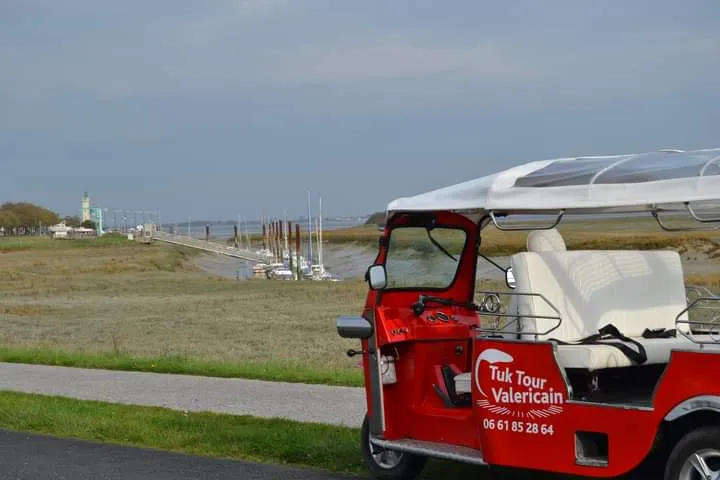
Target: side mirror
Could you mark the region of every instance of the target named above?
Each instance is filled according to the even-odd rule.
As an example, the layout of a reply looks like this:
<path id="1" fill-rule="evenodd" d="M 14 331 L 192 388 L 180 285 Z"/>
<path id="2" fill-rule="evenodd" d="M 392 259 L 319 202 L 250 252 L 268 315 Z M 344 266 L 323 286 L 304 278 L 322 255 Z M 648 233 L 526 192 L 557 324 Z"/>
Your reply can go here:
<path id="1" fill-rule="evenodd" d="M 368 320 L 363 317 L 357 316 L 342 316 L 337 319 L 336 323 L 336 327 L 339 335 L 344 338 L 351 338 L 364 340 L 373 335 L 373 326 Z"/>
<path id="2" fill-rule="evenodd" d="M 373 265 L 368 268 L 366 279 L 367 278 L 371 289 L 376 290 L 380 290 L 386 287 L 387 283 L 385 265 Z"/>
<path id="3" fill-rule="evenodd" d="M 516 286 L 515 278 L 514 275 L 512 271 L 512 267 L 508 267 L 506 271 L 505 272 L 505 278 L 506 284 L 509 288 L 514 289 Z"/>

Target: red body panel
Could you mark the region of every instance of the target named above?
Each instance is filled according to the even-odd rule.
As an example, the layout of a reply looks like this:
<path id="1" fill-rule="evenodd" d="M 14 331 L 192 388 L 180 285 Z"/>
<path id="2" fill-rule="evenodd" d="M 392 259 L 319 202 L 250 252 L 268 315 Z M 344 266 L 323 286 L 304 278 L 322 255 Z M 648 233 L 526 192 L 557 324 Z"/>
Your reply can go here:
<path id="1" fill-rule="evenodd" d="M 720 371 L 720 354 L 675 352 L 657 390 L 652 408 L 636 408 L 569 401 L 566 381 L 557 365 L 551 343 L 523 342 L 482 339 L 471 340 L 469 334 L 464 343 L 461 339 L 430 342 L 406 342 L 396 345 L 400 358 L 397 364 L 398 384 L 384 386 L 385 438 L 390 440 L 407 438 L 465 446 L 481 450 L 487 464 L 600 477 L 613 477 L 629 472 L 640 464 L 650 452 L 659 428 L 668 412 L 684 400 L 701 395 L 720 395 L 720 384 L 707 375 L 707 371 Z M 446 408 L 432 388 L 432 383 L 437 383 L 432 366 L 453 363 L 462 370 L 470 371 L 469 358 L 472 358 L 472 408 Z M 602 432 L 609 436 L 608 466 L 600 467 L 579 465 L 576 461 L 575 435 L 577 431 Z M 512 363 L 494 365 L 494 373 L 487 361 L 480 360 L 482 352 L 499 351 L 512 357 Z M 456 345 L 472 345 L 472 357 L 455 354 Z"/>
<path id="2" fill-rule="evenodd" d="M 615 476 L 626 472 L 638 465 L 651 449 L 659 422 L 664 417 L 646 409 L 632 409 L 568 402 L 568 391 L 565 379 L 555 360 L 552 343 L 513 342 L 476 339 L 473 374 L 473 403 L 477 423 L 483 427 L 481 435 L 485 460 L 491 464 L 596 476 Z M 576 464 L 575 431 L 603 432 L 609 435 L 608 467 L 589 467 Z M 491 364 L 492 358 L 499 359 L 495 365 Z M 481 359 L 483 355 L 490 357 L 490 361 Z M 485 392 L 484 396 L 480 391 L 480 386 Z"/>
<path id="3" fill-rule="evenodd" d="M 720 384 L 710 372 L 720 371 L 720 355 L 707 353 L 674 352 L 668 365 L 656 388 L 651 407 L 644 408 L 573 401 L 564 373 L 557 363 L 552 344 L 544 342 L 527 342 L 477 338 L 478 315 L 474 311 L 459 307 L 429 306 L 421 316 L 416 316 L 410 307 L 422 293 L 466 302 L 472 300 L 475 278 L 475 247 L 479 229 L 465 217 L 449 213 L 439 213 L 438 220 L 467 228 L 468 240 L 456 282 L 444 292 L 395 291 L 368 292 L 365 314 L 372 316 L 378 348 L 382 354 L 396 357 L 397 384 L 382 385 L 382 401 L 385 425 L 382 435 L 387 440 L 412 439 L 463 446 L 481 450 L 487 464 L 599 477 L 610 477 L 624 474 L 639 465 L 651 451 L 658 431 L 668 412 L 683 401 L 699 395 L 720 395 Z M 472 405 L 448 408 L 433 387 L 440 383 L 439 368 L 446 364 L 456 371 L 471 372 Z M 578 431 L 605 433 L 608 438 L 608 464 L 603 466 L 579 465 L 576 459 L 576 435 Z M 365 373 L 368 410 L 372 414 L 372 396 L 368 355 L 363 362 Z M 453 317 L 451 322 L 430 322 L 427 317 L 438 310 Z M 375 264 L 385 262 L 385 247 L 381 246 Z M 370 343 L 365 339 L 363 349 L 369 348 Z"/>

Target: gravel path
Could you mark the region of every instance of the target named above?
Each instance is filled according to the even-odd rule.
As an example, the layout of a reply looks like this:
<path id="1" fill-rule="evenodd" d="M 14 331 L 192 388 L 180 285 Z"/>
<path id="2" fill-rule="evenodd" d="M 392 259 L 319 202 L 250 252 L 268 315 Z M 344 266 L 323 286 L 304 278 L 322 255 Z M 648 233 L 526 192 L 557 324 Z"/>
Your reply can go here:
<path id="1" fill-rule="evenodd" d="M 62 396 L 84 400 L 95 400 L 116 403 L 164 407 L 184 411 L 203 411 L 270 418 L 277 417 L 300 421 L 360 427 L 365 410 L 365 391 L 360 388 L 289 383 L 138 372 L 128 372 L 36 365 L 0 363 L 0 389 L 20 392 Z"/>

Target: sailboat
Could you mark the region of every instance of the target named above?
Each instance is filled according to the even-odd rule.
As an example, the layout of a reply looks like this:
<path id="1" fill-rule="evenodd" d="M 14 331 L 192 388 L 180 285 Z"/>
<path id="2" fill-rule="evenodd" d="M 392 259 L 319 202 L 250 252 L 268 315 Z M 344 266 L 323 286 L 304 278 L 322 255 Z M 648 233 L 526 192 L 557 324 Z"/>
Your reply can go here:
<path id="1" fill-rule="evenodd" d="M 319 213 L 317 221 L 318 222 L 317 229 L 317 237 L 318 265 L 312 265 L 312 272 L 313 280 L 332 281 L 336 282 L 342 280 L 326 270 L 323 261 L 322 221 L 322 197 L 319 197 Z"/>
<path id="2" fill-rule="evenodd" d="M 308 249 L 307 262 L 306 264 L 308 269 L 312 270 L 313 254 L 313 231 L 311 210 L 310 203 L 310 193 L 308 190 L 307 198 L 308 220 Z"/>

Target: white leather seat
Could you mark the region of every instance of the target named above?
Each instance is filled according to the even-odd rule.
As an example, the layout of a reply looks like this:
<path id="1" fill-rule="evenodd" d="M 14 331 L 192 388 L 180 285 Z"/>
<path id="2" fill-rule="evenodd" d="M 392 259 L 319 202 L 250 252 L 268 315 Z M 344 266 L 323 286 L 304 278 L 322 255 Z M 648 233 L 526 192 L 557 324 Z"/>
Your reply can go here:
<path id="1" fill-rule="evenodd" d="M 676 316 L 687 306 L 681 260 L 675 251 L 546 251 L 542 252 L 525 252 L 514 255 L 511 260 L 517 286 L 516 292 L 541 294 L 558 310 L 562 321 L 557 329 L 545 335 L 535 335 L 550 330 L 558 321 L 533 318 L 534 315 L 557 316 L 557 312 L 538 296 L 519 296 L 517 300 L 520 338 L 545 340 L 552 339 L 572 343 L 597 333 L 605 325 L 612 324 L 623 334 L 643 344 L 648 356 L 646 364 L 666 363 L 672 348 L 694 349 L 696 345 L 680 335 L 674 338 L 658 339 L 646 339 L 641 336 L 646 329 L 674 329 Z M 591 370 L 629 366 L 633 364 L 618 348 L 602 345 L 557 345 L 558 361 L 564 368 L 579 368 Z"/>
<path id="2" fill-rule="evenodd" d="M 567 251 L 566 244 L 562 236 L 556 228 L 545 230 L 534 230 L 529 233 L 526 240 L 526 244 L 527 250 L 531 252 L 554 251 Z M 502 335 L 506 338 L 513 338 L 516 326 L 513 322 L 514 317 L 507 317 L 505 324 L 509 326 L 504 329 Z M 509 314 L 518 312 L 518 296 L 511 296 L 509 302 L 507 312 Z M 511 332 L 509 334 L 504 332 Z"/>
<path id="3" fill-rule="evenodd" d="M 555 320 L 533 318 L 532 315 L 551 316 L 559 315 L 542 298 L 535 296 L 516 296 L 516 312 L 519 316 L 518 324 L 510 326 L 504 336 L 526 340 L 555 340 L 572 343 L 597 333 L 604 326 L 612 324 L 624 335 L 644 345 L 647 356 L 646 365 L 668 363 L 672 350 L 704 350 L 720 353 L 720 344 L 700 346 L 678 333 L 675 338 L 642 338 L 645 329 L 676 329 L 675 318 L 687 305 L 681 258 L 675 251 L 587 251 L 546 250 L 537 252 L 522 252 L 510 257 L 516 284 L 515 292 L 542 294 L 558 311 L 562 321 L 558 329 L 544 335 L 536 335 L 537 332 L 546 332 L 559 322 Z M 561 368 L 595 370 L 633 366 L 633 362 L 618 348 L 600 344 L 570 345 L 557 344 L 557 359 Z M 470 391 L 470 373 L 458 375 L 455 379 L 456 390 L 461 393 Z M 634 344 L 625 342 L 630 348 L 638 350 Z M 687 325 L 680 324 L 684 332 L 688 331 Z M 687 313 L 680 318 L 687 321 Z"/>
<path id="4" fill-rule="evenodd" d="M 628 357 L 615 347 L 594 344 L 596 345 L 559 345 L 557 351 L 558 362 L 562 367 L 572 369 L 581 369 L 589 371 L 633 366 L 633 364 Z M 720 353 L 720 344 L 700 346 L 678 333 L 678 337 L 649 339 L 639 338 L 632 339 L 643 345 L 647 355 L 647 360 L 644 365 L 663 364 L 668 363 L 672 350 L 700 351 L 698 350 Z M 712 335 L 693 335 L 697 339 L 713 340 Z M 636 346 L 628 342 L 620 342 L 635 350 Z"/>
<path id="5" fill-rule="evenodd" d="M 628 367 L 633 365 L 628 357 L 615 347 L 596 344 L 592 345 L 558 345 L 556 357 L 559 365 L 567 369 L 578 369 L 590 371 L 612 368 Z M 720 353 L 720 344 L 713 344 L 699 345 L 679 334 L 674 338 L 659 338 L 653 339 L 633 338 L 644 346 L 647 356 L 646 365 L 668 363 L 672 350 L 691 351 L 700 351 Z M 456 393 L 471 393 L 471 373 L 467 372 L 458 375 L 454 378 Z M 716 336 L 706 335 L 693 335 L 697 340 L 713 341 Z M 623 342 L 631 348 L 637 348 L 631 343 Z"/>
<path id="6" fill-rule="evenodd" d="M 675 329 L 675 317 L 687 306 L 681 258 L 675 251 L 576 250 L 570 251 L 521 252 L 510 257 L 516 282 L 516 292 L 541 294 L 558 309 L 563 320 L 560 328 L 541 338 L 554 338 L 567 342 L 576 341 L 598 332 L 601 327 L 611 323 L 628 337 L 640 337 L 645 329 Z M 533 315 L 557 316 L 556 312 L 540 297 L 522 295 L 518 301 L 518 312 L 522 319 L 522 332 L 535 332 L 548 329 L 554 321 L 532 318 Z"/>
<path id="7" fill-rule="evenodd" d="M 527 251 L 533 252 L 552 251 L 566 251 L 567 249 L 564 239 L 556 228 L 553 228 L 548 230 L 534 230 L 529 233 L 526 241 Z"/>

